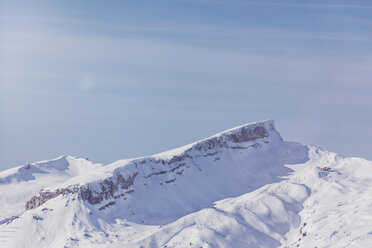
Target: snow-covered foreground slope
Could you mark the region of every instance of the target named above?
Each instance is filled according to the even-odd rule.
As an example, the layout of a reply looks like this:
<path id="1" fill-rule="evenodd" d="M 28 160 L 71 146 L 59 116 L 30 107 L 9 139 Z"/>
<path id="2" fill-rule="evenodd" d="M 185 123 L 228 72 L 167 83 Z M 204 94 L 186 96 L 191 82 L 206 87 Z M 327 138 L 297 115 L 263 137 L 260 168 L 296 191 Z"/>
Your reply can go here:
<path id="1" fill-rule="evenodd" d="M 35 163 L 31 163 L 0 172 L 0 202 L 1 206 L 0 217 L 0 225 L 14 216 L 24 211 L 25 202 L 42 189 L 65 181 L 81 174 L 84 174 L 92 168 L 97 168 L 101 165 L 94 165 L 89 161 L 83 158 L 79 158 L 70 156 L 62 156 L 57 159 Z"/>
<path id="2" fill-rule="evenodd" d="M 0 247 L 240 247 L 372 247 L 372 163 L 363 159 L 342 157 L 334 153 L 292 142 L 284 142 L 275 128 L 272 120 L 238 127 L 183 147 L 153 156 L 119 161 L 106 165 L 93 165 L 85 160 L 69 157 L 55 159 L 67 161 L 65 165 L 53 165 L 53 161 L 35 164 L 31 173 L 23 173 L 22 167 L 0 173 L 1 207 L 12 209 L 2 214 L 3 223 L 0 227 Z M 24 193 L 21 188 L 27 188 Z"/>

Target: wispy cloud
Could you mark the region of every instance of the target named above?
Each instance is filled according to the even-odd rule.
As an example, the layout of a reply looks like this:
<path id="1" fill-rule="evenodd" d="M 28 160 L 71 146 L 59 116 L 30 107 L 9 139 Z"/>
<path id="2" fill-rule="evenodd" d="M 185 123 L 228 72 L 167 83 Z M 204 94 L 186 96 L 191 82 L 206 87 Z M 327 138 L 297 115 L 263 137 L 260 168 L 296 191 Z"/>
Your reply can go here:
<path id="1" fill-rule="evenodd" d="M 347 8 L 368 9 L 372 9 L 372 7 L 367 1 L 367 4 L 342 4 L 344 3 L 338 4 L 340 3 L 333 4 L 329 3 L 313 2 L 314 3 L 308 2 L 291 2 L 279 1 L 275 2 L 259 1 L 247 1 L 231 0 L 227 1 L 223 0 L 199 0 L 195 2 L 213 4 L 236 4 L 245 5 L 268 6 L 291 7 L 296 7 L 319 8 Z"/>

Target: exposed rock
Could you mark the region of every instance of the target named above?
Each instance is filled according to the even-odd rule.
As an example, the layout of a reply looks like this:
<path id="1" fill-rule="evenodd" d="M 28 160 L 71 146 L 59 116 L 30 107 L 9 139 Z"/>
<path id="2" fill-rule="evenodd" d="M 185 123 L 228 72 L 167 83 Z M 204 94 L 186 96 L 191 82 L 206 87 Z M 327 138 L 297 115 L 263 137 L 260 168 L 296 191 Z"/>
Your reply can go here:
<path id="1" fill-rule="evenodd" d="M 7 225 L 14 221 L 14 220 L 19 218 L 19 216 L 13 216 L 6 222 L 6 226 Z"/>
<path id="2" fill-rule="evenodd" d="M 43 218 L 36 214 L 33 214 L 33 219 L 36 220 L 43 220 Z"/>
<path id="3" fill-rule="evenodd" d="M 116 204 L 116 202 L 114 201 L 110 201 L 110 202 L 106 204 L 99 208 L 99 210 L 103 210 L 108 207 Z"/>
<path id="4" fill-rule="evenodd" d="M 143 177 L 145 178 L 150 178 L 151 176 L 165 174 L 169 171 L 158 171 L 160 172 L 155 172 L 150 174 L 146 176 Z"/>
<path id="5" fill-rule="evenodd" d="M 226 139 L 225 141 L 222 135 L 218 137 L 213 137 L 196 144 L 196 145 L 192 148 L 198 151 L 204 150 L 205 151 L 213 149 L 217 147 L 221 148 L 224 147 L 228 147 Z"/>
<path id="6" fill-rule="evenodd" d="M 268 137 L 268 133 L 267 129 L 263 126 L 257 126 L 253 127 L 247 126 L 249 127 L 243 127 L 237 132 L 228 133 L 227 136 L 231 141 L 237 143 L 250 141 L 255 139 Z"/>
<path id="7" fill-rule="evenodd" d="M 171 171 L 169 172 L 173 172 L 178 169 L 184 166 L 186 166 L 186 163 L 180 163 L 180 164 L 176 166 L 169 170 Z"/>
<path id="8" fill-rule="evenodd" d="M 122 175 L 118 174 L 103 181 L 99 182 L 99 186 L 100 190 L 98 191 L 92 189 L 87 185 L 78 186 L 74 186 L 67 188 L 56 189 L 55 191 L 45 191 L 41 190 L 38 195 L 33 196 L 29 201 L 27 201 L 25 206 L 26 210 L 37 208 L 49 200 L 54 198 L 60 195 L 69 193 L 76 194 L 84 200 L 92 204 L 96 204 L 100 203 L 105 199 L 114 198 L 114 193 L 121 189 L 127 189 L 132 186 L 136 177 L 138 173 L 137 172 L 125 179 Z"/>
<path id="9" fill-rule="evenodd" d="M 41 190 L 38 195 L 33 196 L 29 201 L 27 201 L 25 206 L 26 210 L 33 209 L 45 203 L 45 202 L 58 196 L 67 193 L 76 193 L 76 187 L 72 187 L 74 188 L 66 188 L 58 189 L 54 191 L 45 191 Z"/>
<path id="10" fill-rule="evenodd" d="M 173 179 L 165 181 L 163 182 L 167 183 L 171 183 L 176 181 L 176 178 Z"/>
<path id="11" fill-rule="evenodd" d="M 172 157 L 168 162 L 168 164 L 172 164 L 178 162 L 184 161 L 187 158 L 192 158 L 188 153 L 187 151 L 188 151 L 191 149 L 185 151 L 185 152 L 180 155 Z"/>
<path id="12" fill-rule="evenodd" d="M 97 191 L 89 188 L 89 183 L 88 186 L 80 186 L 79 195 L 83 200 L 87 201 L 91 204 L 96 204 L 101 203 L 104 199 L 108 199 L 113 198 L 116 196 L 114 194 L 120 189 L 127 189 L 131 186 L 132 186 L 138 173 L 139 172 L 137 172 L 125 179 L 121 174 L 117 174 L 117 175 L 109 178 L 99 183 L 100 185 L 100 191 Z"/>

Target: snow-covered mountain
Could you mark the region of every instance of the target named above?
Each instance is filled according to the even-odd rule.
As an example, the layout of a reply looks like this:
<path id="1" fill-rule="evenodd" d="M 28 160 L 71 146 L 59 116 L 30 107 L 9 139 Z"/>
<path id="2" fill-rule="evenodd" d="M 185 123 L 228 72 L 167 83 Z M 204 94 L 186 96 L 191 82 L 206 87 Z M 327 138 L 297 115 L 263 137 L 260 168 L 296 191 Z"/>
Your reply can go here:
<path id="1" fill-rule="evenodd" d="M 147 157 L 122 160 L 106 165 L 92 163 L 86 159 L 66 156 L 53 160 L 29 164 L 0 172 L 0 247 L 167 247 L 372 247 L 372 162 L 359 158 L 348 158 L 311 146 L 305 146 L 298 143 L 284 141 L 276 130 L 273 121 L 263 121 L 241 126 L 177 149 Z"/>

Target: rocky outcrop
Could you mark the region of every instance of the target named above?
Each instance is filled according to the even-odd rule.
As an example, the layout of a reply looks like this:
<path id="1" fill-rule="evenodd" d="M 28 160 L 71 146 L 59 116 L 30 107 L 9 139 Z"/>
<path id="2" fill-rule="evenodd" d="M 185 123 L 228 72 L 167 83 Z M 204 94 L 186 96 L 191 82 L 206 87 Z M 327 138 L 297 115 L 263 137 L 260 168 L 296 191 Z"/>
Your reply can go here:
<path id="1" fill-rule="evenodd" d="M 46 202 L 61 195 L 68 194 L 76 194 L 82 199 L 92 204 L 96 204 L 100 203 L 104 200 L 115 198 L 115 193 L 121 189 L 127 189 L 132 186 L 136 177 L 138 173 L 134 173 L 126 178 L 119 174 L 116 175 L 104 180 L 101 182 L 97 182 L 95 186 L 91 185 L 73 186 L 66 188 L 57 189 L 53 191 L 47 191 L 41 190 L 38 195 L 33 196 L 30 200 L 26 202 L 25 207 L 26 210 L 37 208 Z"/>
<path id="2" fill-rule="evenodd" d="M 204 151 L 213 150 L 217 148 L 233 148 L 231 149 L 247 148 L 251 146 L 242 146 L 238 143 L 250 142 L 259 139 L 268 138 L 271 131 L 275 129 L 273 121 L 264 121 L 266 122 L 255 123 L 229 130 L 220 134 L 206 139 L 198 142 L 189 149 L 185 151 L 187 153 L 192 150 L 200 151 Z"/>
<path id="3" fill-rule="evenodd" d="M 51 199 L 52 199 L 60 195 L 68 193 L 76 193 L 77 191 L 77 187 L 74 187 L 70 188 L 66 188 L 58 189 L 54 191 L 45 191 L 41 190 L 38 195 L 33 196 L 30 200 L 26 202 L 25 207 L 26 210 L 33 209 L 39 206 L 40 206 Z"/>
<path id="4" fill-rule="evenodd" d="M 246 127 L 242 127 L 239 131 L 240 132 L 235 132 L 229 133 L 227 134 L 227 138 L 233 142 L 238 143 L 251 141 L 256 139 L 268 137 L 268 130 L 263 126 L 248 127 L 250 126 Z"/>
<path id="5" fill-rule="evenodd" d="M 91 204 L 96 204 L 101 203 L 104 199 L 108 199 L 115 198 L 115 193 L 121 189 L 127 189 L 133 185 L 135 179 L 138 174 L 138 171 L 132 175 L 126 178 L 125 178 L 120 174 L 105 180 L 99 183 L 99 189 L 95 190 L 86 185 L 80 186 L 78 194 L 81 198 Z"/>

